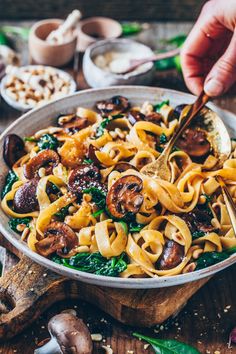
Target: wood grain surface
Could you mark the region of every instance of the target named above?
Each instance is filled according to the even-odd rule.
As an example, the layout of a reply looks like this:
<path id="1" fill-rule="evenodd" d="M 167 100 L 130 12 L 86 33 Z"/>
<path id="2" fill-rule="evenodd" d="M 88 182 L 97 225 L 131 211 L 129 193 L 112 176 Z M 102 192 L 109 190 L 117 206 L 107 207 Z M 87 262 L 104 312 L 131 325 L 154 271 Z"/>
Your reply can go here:
<path id="1" fill-rule="evenodd" d="M 188 343 L 198 348 L 201 353 L 216 354 L 231 354 L 236 353 L 236 347 L 228 348 L 227 342 L 230 331 L 236 324 L 236 304 L 235 299 L 236 285 L 236 264 L 230 268 L 218 274 L 212 279 L 189 301 L 184 310 L 180 312 L 174 320 L 163 325 L 147 330 L 139 330 L 143 333 L 162 338 L 174 338 Z M 154 352 L 149 348 L 144 350 L 144 343 L 132 337 L 132 332 L 139 329 L 122 325 L 94 306 L 87 303 L 81 300 L 68 300 L 59 302 L 48 309 L 42 317 L 37 321 L 27 330 L 15 338 L 0 345 L 0 353 L 9 354 L 17 353 L 24 354 L 32 354 L 38 343 L 49 336 L 46 327 L 48 320 L 54 315 L 65 309 L 74 308 L 90 327 L 91 333 L 103 333 L 104 337 L 104 342 L 94 343 L 94 354 L 103 353 L 101 346 L 108 343 L 113 349 L 115 354 L 127 354 L 133 352 L 133 354 L 150 354 Z M 186 88 L 180 75 L 173 71 L 169 71 L 164 73 L 157 73 L 153 85 L 158 86 L 172 88 L 185 91 Z M 166 23 L 164 24 L 156 24 L 154 30 L 158 37 L 169 37 L 177 33 L 181 33 L 185 30 L 190 29 L 191 24 L 174 24 Z M 0 129 L 2 130 L 15 119 L 20 116 L 20 112 L 10 109 L 3 101 L 0 105 Z M 214 101 L 222 107 L 236 112 L 236 95 L 229 94 L 224 97 Z M 81 89 L 87 87 L 80 72 L 78 76 L 78 82 Z M 11 266 L 15 261 L 12 256 L 8 256 L 8 262 Z M 150 40 L 154 43 L 154 37 Z"/>
<path id="2" fill-rule="evenodd" d="M 16 0 L 0 0 L 0 19 L 7 20 L 34 19 L 56 17 L 64 17 L 75 8 L 79 8 L 85 17 L 96 16 L 108 16 L 119 20 L 150 21 L 163 21 L 174 20 L 179 21 L 192 20 L 196 19 L 201 7 L 205 1 L 203 0 L 152 0 L 133 0 L 114 0 L 110 1 L 98 0 L 68 0 L 37 0 L 39 1 L 29 0 L 22 1 Z"/>

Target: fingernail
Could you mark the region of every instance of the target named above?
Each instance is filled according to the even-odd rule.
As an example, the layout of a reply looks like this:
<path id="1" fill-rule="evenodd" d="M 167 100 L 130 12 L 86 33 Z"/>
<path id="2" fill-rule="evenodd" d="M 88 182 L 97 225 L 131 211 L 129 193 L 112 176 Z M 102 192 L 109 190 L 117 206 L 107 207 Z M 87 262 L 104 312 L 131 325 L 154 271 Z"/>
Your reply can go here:
<path id="1" fill-rule="evenodd" d="M 221 95 L 224 91 L 224 87 L 222 83 L 216 79 L 212 78 L 207 81 L 204 86 L 204 91 L 210 96 L 217 96 Z"/>

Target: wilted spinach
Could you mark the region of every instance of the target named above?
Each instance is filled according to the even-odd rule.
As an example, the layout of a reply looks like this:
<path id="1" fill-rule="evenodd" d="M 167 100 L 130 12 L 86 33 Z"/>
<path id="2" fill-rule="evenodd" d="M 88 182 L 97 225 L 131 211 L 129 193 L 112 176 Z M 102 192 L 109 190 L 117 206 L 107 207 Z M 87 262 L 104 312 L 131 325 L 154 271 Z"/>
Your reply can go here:
<path id="1" fill-rule="evenodd" d="M 42 135 L 37 144 L 40 150 L 48 149 L 52 150 L 56 150 L 58 148 L 59 144 L 57 138 L 50 134 L 45 134 L 43 135 Z"/>
<path id="2" fill-rule="evenodd" d="M 67 267 L 82 271 L 99 275 L 109 276 L 116 277 L 127 268 L 127 260 L 125 259 L 126 255 L 124 253 L 117 257 L 113 257 L 109 259 L 105 258 L 98 252 L 94 253 L 80 253 L 68 259 L 55 256 L 51 259 L 55 262 L 63 265 Z"/>
<path id="3" fill-rule="evenodd" d="M 221 252 L 206 252 L 201 254 L 196 263 L 196 270 L 199 270 L 213 265 L 225 260 L 225 259 L 229 258 L 232 254 L 236 253 L 236 247 L 234 247 L 229 249 L 228 249 Z"/>
<path id="4" fill-rule="evenodd" d="M 71 205 L 71 204 L 68 205 L 62 208 L 56 213 L 53 215 L 56 216 L 59 221 L 64 221 L 65 217 L 69 214 L 69 211 L 68 210 Z"/>
<path id="5" fill-rule="evenodd" d="M 5 180 L 5 184 L 2 190 L 1 197 L 3 199 L 7 193 L 11 190 L 13 184 L 17 181 L 18 181 L 18 177 L 16 175 L 12 170 L 10 170 L 7 175 Z"/>
<path id="6" fill-rule="evenodd" d="M 10 228 L 14 231 L 18 233 L 21 233 L 17 230 L 17 226 L 21 224 L 23 224 L 27 226 L 25 227 L 29 227 L 29 224 L 31 220 L 31 218 L 26 217 L 24 218 L 11 218 L 8 223 L 9 223 Z"/>
<path id="7" fill-rule="evenodd" d="M 98 207 L 102 209 L 105 208 L 106 204 L 106 194 L 101 190 L 95 187 L 91 187 L 83 190 L 83 193 L 90 194 L 92 198 L 92 200 Z"/>
<path id="8" fill-rule="evenodd" d="M 165 105 L 169 105 L 169 100 L 165 100 L 157 104 L 153 105 L 153 107 L 154 111 L 159 112 L 160 112 L 160 109 Z"/>

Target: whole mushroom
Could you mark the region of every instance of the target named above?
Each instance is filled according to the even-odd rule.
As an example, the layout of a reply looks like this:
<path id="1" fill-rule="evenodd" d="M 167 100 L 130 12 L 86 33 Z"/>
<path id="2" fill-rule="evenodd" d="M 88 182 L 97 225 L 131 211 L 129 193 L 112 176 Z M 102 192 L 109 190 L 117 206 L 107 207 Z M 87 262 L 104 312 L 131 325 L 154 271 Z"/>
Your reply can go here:
<path id="1" fill-rule="evenodd" d="M 87 327 L 82 320 L 78 318 L 74 315 L 70 313 L 61 313 L 51 318 L 48 324 L 48 330 L 51 336 L 51 340 L 41 347 L 35 350 L 33 354 L 91 354 L 93 348 L 91 336 L 89 331 Z"/>

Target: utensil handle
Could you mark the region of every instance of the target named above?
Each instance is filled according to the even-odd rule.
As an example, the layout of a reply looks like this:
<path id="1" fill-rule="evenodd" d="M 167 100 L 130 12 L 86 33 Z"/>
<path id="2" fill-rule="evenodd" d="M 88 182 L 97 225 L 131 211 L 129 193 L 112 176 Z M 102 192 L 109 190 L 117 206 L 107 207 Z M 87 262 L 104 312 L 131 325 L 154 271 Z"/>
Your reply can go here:
<path id="1" fill-rule="evenodd" d="M 179 126 L 173 136 L 170 140 L 165 149 L 166 156 L 167 154 L 168 156 L 175 144 L 175 143 L 182 134 L 187 127 L 208 101 L 209 97 L 203 90 L 200 95 L 198 97 L 194 104 L 187 106 L 189 107 L 189 111 L 187 112 L 186 116 L 182 117 L 182 113 L 180 117 L 180 122 Z"/>
<path id="2" fill-rule="evenodd" d="M 221 187 L 222 192 L 223 196 L 226 206 L 230 219 L 235 235 L 236 235 L 236 207 L 232 197 L 230 193 L 221 176 L 218 176 L 217 179 Z"/>

